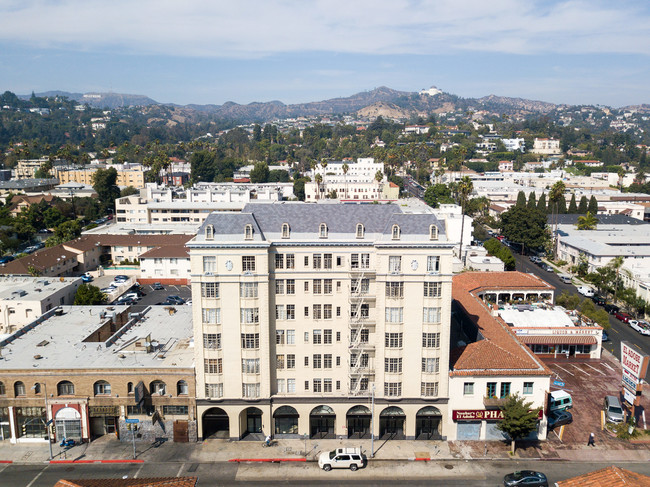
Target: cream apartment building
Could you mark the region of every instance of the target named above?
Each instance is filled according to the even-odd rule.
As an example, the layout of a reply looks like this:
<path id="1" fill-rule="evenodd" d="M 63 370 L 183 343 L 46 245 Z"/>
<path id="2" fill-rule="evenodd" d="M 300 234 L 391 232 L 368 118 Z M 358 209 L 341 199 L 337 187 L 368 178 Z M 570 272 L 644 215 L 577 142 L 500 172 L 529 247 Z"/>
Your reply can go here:
<path id="1" fill-rule="evenodd" d="M 197 387 L 198 437 L 223 437 L 237 439 L 250 435 L 300 438 L 369 438 L 373 413 L 375 437 L 396 438 L 442 439 L 447 435 L 449 357 L 451 294 L 452 242 L 447 241 L 443 226 L 432 214 L 405 214 L 398 205 L 313 205 L 302 203 L 248 204 L 241 213 L 213 213 L 205 220 L 196 237 L 187 244 L 190 250 Z"/>

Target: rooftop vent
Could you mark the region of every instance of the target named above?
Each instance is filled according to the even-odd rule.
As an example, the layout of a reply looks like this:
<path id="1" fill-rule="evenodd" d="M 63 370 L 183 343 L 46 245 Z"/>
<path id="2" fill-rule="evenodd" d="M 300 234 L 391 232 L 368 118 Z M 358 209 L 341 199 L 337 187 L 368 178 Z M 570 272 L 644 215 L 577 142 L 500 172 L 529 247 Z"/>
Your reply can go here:
<path id="1" fill-rule="evenodd" d="M 27 293 L 25 290 L 17 290 L 12 292 L 12 297 L 14 296 L 18 297 L 22 297 L 28 294 Z"/>
<path id="2" fill-rule="evenodd" d="M 37 344 L 37 347 L 43 347 L 49 344 L 50 342 L 46 340 L 45 340 L 41 341 L 41 342 Z"/>
<path id="3" fill-rule="evenodd" d="M 36 356 L 35 354 L 33 358 L 37 360 L 44 358 L 42 356 L 37 354 Z"/>

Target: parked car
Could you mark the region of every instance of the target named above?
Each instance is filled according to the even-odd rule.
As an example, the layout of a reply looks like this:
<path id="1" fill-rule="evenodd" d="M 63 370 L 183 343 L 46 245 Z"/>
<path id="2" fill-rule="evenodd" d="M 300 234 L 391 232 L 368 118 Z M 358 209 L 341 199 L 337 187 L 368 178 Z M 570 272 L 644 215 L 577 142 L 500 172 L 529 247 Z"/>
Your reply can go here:
<path id="1" fill-rule="evenodd" d="M 114 281 L 117 282 L 127 282 L 129 279 L 129 277 L 125 275 L 117 275 L 114 277 Z"/>
<path id="2" fill-rule="evenodd" d="M 185 304 L 185 300 L 179 296 L 175 295 L 171 295 L 166 298 L 166 300 L 174 304 L 176 304 L 180 305 Z"/>
<path id="3" fill-rule="evenodd" d="M 630 324 L 631 328 L 640 333 L 644 335 L 650 335 L 650 325 L 646 322 L 642 320 L 630 320 L 629 324 Z"/>
<path id="4" fill-rule="evenodd" d="M 5 257 L 0 257 L 0 264 L 5 264 L 10 262 L 14 260 L 14 257 L 12 256 L 3 256 Z"/>
<path id="5" fill-rule="evenodd" d="M 120 305 L 126 305 L 128 306 L 136 304 L 137 301 L 131 298 L 120 298 L 113 304 Z"/>
<path id="6" fill-rule="evenodd" d="M 605 331 L 603 331 L 602 336 L 602 342 L 606 342 L 610 340 L 609 336 L 608 335 Z"/>
<path id="7" fill-rule="evenodd" d="M 603 408 L 605 412 L 606 421 L 614 423 L 619 423 L 623 422 L 624 418 L 623 410 L 620 401 L 618 397 L 607 395 L 604 400 L 604 404 Z"/>
<path id="8" fill-rule="evenodd" d="M 552 272 L 554 271 L 553 267 L 547 264 L 543 264 L 541 268 L 547 272 Z"/>
<path id="9" fill-rule="evenodd" d="M 101 291 L 102 292 L 106 294 L 110 294 L 112 293 L 117 289 L 113 287 L 108 286 L 110 287 L 102 288 Z"/>
<path id="10" fill-rule="evenodd" d="M 93 280 L 93 276 L 87 273 L 81 276 L 82 282 L 87 283 L 92 282 Z"/>
<path id="11" fill-rule="evenodd" d="M 581 286 L 577 288 L 578 293 L 581 294 L 586 297 L 593 297 L 595 293 L 594 294 L 594 290 L 587 286 Z"/>
<path id="12" fill-rule="evenodd" d="M 594 294 L 591 298 L 594 303 L 598 305 L 603 306 L 606 304 L 606 299 L 603 297 L 597 294 Z"/>
<path id="13" fill-rule="evenodd" d="M 328 452 L 321 453 L 318 460 L 319 467 L 326 471 L 329 471 L 333 468 L 348 468 L 353 471 L 355 471 L 359 468 L 365 466 L 366 460 L 365 456 L 361 452 L 361 448 L 338 448 Z"/>
<path id="14" fill-rule="evenodd" d="M 540 257 L 536 256 L 532 255 L 534 256 L 530 256 L 530 261 L 537 264 L 542 262 L 542 259 Z"/>
<path id="15" fill-rule="evenodd" d="M 155 290 L 164 290 L 164 286 L 159 282 L 155 282 L 152 286 L 152 289 Z"/>
<path id="16" fill-rule="evenodd" d="M 517 486 L 525 486 L 548 487 L 548 481 L 546 475 L 540 472 L 528 470 L 524 470 L 522 471 L 518 471 L 508 474 L 504 477 L 504 486 L 508 487 Z"/>
<path id="17" fill-rule="evenodd" d="M 625 323 L 628 323 L 630 319 L 632 319 L 631 315 L 628 314 L 620 311 L 616 311 L 614 314 L 615 318 L 616 318 Z"/>
<path id="18" fill-rule="evenodd" d="M 137 293 L 133 292 L 131 292 L 124 294 L 120 299 L 124 298 L 125 299 L 131 299 L 134 301 L 136 301 L 140 299 L 139 295 Z"/>
<path id="19" fill-rule="evenodd" d="M 605 311 L 606 311 L 610 314 L 614 314 L 619 311 L 620 308 L 617 306 L 613 304 L 606 304 L 604 307 Z"/>
<path id="20" fill-rule="evenodd" d="M 556 427 L 572 423 L 572 414 L 567 411 L 555 410 L 557 411 L 551 411 L 548 416 L 548 426 L 550 430 Z"/>

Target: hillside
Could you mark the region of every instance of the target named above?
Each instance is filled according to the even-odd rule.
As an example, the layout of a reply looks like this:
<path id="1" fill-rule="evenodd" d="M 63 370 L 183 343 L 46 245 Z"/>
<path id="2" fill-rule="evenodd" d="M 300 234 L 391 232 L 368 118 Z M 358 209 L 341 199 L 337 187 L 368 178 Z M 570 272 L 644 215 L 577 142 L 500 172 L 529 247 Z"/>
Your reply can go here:
<path id="1" fill-rule="evenodd" d="M 79 103 L 87 104 L 94 108 L 105 108 L 112 109 L 133 106 L 142 106 L 159 104 L 154 100 L 144 95 L 124 94 L 110 92 L 108 93 L 73 93 L 55 90 L 34 94 L 38 97 L 66 97 Z M 31 95 L 19 95 L 19 99 L 28 100 Z"/>

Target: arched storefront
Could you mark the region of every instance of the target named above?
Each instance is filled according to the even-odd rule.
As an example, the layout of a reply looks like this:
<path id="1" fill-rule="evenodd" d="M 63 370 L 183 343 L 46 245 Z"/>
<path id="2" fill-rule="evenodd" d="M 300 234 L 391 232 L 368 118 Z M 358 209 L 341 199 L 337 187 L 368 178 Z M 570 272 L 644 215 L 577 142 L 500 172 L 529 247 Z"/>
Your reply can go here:
<path id="1" fill-rule="evenodd" d="M 294 437 L 297 438 L 301 436 L 298 433 L 298 425 L 299 415 L 296 409 L 290 406 L 281 406 L 273 413 L 274 423 L 274 436 L 279 437 L 290 438 Z"/>
<path id="2" fill-rule="evenodd" d="M 243 432 L 242 437 L 248 435 L 255 435 L 263 433 L 262 422 L 262 412 L 259 408 L 253 407 L 249 407 L 242 411 L 241 414 L 244 420 L 243 426 Z"/>
<path id="3" fill-rule="evenodd" d="M 223 409 L 216 407 L 212 407 L 204 412 L 202 416 L 202 436 L 203 440 L 210 439 L 229 439 L 229 418 L 227 413 Z"/>
<path id="4" fill-rule="evenodd" d="M 398 407 L 392 406 L 383 410 L 380 415 L 380 433 L 379 431 L 380 438 L 387 439 L 405 439 L 405 422 L 406 416 L 403 410 Z"/>
<path id="5" fill-rule="evenodd" d="M 442 438 L 440 429 L 442 420 L 442 415 L 438 408 L 430 406 L 421 409 L 417 412 L 416 419 L 416 440 L 434 440 Z"/>
<path id="6" fill-rule="evenodd" d="M 370 409 L 362 405 L 351 407 L 346 416 L 348 438 L 361 439 L 371 437 L 371 421 L 372 415 Z"/>
<path id="7" fill-rule="evenodd" d="M 55 419 L 56 436 L 57 440 L 68 439 L 73 439 L 76 441 L 82 441 L 82 421 L 81 414 L 75 409 L 71 407 L 65 407 L 60 409 L 56 412 Z"/>
<path id="8" fill-rule="evenodd" d="M 332 408 L 324 404 L 313 409 L 310 414 L 310 438 L 336 438 L 335 429 L 336 415 Z"/>

